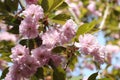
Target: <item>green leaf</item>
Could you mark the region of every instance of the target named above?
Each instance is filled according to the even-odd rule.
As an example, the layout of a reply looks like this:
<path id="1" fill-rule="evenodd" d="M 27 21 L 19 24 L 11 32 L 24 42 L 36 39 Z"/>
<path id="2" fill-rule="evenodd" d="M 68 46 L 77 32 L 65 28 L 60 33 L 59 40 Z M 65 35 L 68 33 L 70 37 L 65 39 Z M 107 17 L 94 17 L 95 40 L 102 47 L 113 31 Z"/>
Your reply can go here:
<path id="1" fill-rule="evenodd" d="M 5 68 L 7 69 L 3 69 L 5 70 L 3 71 L 1 76 L 0 79 L 1 80 L 5 78 L 7 73 L 9 72 L 9 68 Z"/>
<path id="2" fill-rule="evenodd" d="M 14 26 L 12 28 L 7 31 L 14 34 L 19 34 L 19 26 L 21 22 L 21 20 L 19 20 L 19 19 L 14 17 L 10 15 L 6 15 L 5 19 L 4 19 L 6 24 L 11 25 L 9 26 Z"/>
<path id="3" fill-rule="evenodd" d="M 49 9 L 49 11 L 52 11 L 59 7 L 64 1 L 65 0 L 54 0 L 53 4 Z"/>
<path id="4" fill-rule="evenodd" d="M 25 46 L 29 47 L 30 50 L 36 48 L 34 47 L 38 47 L 41 46 L 42 42 L 42 39 L 39 37 L 37 37 L 33 39 L 23 39 L 19 41 L 21 42 L 18 42 L 22 45 L 26 45 Z"/>
<path id="5" fill-rule="evenodd" d="M 52 18 L 55 20 L 67 21 L 66 20 L 70 19 L 70 16 L 65 14 L 60 14 L 55 16 Z"/>
<path id="6" fill-rule="evenodd" d="M 40 5 L 41 5 L 44 10 L 45 13 L 49 12 L 49 10 L 53 4 L 54 2 L 54 0 L 40 0 L 38 1 Z"/>
<path id="7" fill-rule="evenodd" d="M 11 53 L 11 49 L 14 45 L 14 43 L 10 41 L 1 41 L 0 44 L 0 54 L 1 54 L 0 58 L 7 61 L 11 61 L 10 57 L 9 57 Z"/>
<path id="8" fill-rule="evenodd" d="M 51 8 L 54 3 L 54 0 L 48 0 L 49 4 L 49 10 Z"/>
<path id="9" fill-rule="evenodd" d="M 33 75 L 30 79 L 31 80 L 40 80 L 36 78 L 37 77 Z"/>
<path id="10" fill-rule="evenodd" d="M 67 50 L 66 49 L 66 48 L 62 46 L 58 46 L 52 49 L 53 54 L 54 53 L 60 53 Z"/>
<path id="11" fill-rule="evenodd" d="M 94 61 L 93 62 L 98 70 L 100 69 L 100 64 L 98 62 Z"/>
<path id="12" fill-rule="evenodd" d="M 18 0 L 6 0 L 2 1 L 0 0 L 0 11 L 5 11 L 14 13 L 14 11 L 17 11 L 18 7 Z M 12 6 L 11 7 L 11 5 L 12 5 Z"/>
<path id="13" fill-rule="evenodd" d="M 93 21 L 89 23 L 86 23 L 80 26 L 77 31 L 76 35 L 78 36 L 86 33 L 93 29 L 97 22 L 96 20 Z"/>
<path id="14" fill-rule="evenodd" d="M 37 69 L 37 71 L 34 76 L 37 76 L 35 77 L 39 80 L 40 79 L 44 79 L 44 73 L 43 75 L 44 72 L 42 67 L 41 67 Z"/>
<path id="15" fill-rule="evenodd" d="M 94 73 L 91 75 L 90 76 L 88 79 L 89 80 L 96 80 L 96 78 L 98 74 L 98 72 Z"/>
<path id="16" fill-rule="evenodd" d="M 35 41 L 37 47 L 38 47 L 42 45 L 42 40 L 39 36 L 37 37 L 36 37 L 34 41 Z"/>
<path id="17" fill-rule="evenodd" d="M 49 8 L 49 5 L 48 0 L 42 0 L 41 5 L 44 10 L 44 12 L 47 12 Z"/>
<path id="18" fill-rule="evenodd" d="M 7 31 L 14 34 L 19 34 L 19 27 L 15 26 L 9 30 Z"/>
<path id="19" fill-rule="evenodd" d="M 52 67 L 53 71 L 53 80 L 66 80 L 66 73 L 63 68 L 59 66 L 59 67 L 54 66 L 53 61 L 51 59 L 48 64 Z"/>
<path id="20" fill-rule="evenodd" d="M 92 22 L 88 23 L 86 23 L 80 26 L 77 31 L 76 34 L 76 35 L 73 39 L 73 41 L 78 41 L 78 37 L 81 35 L 88 33 L 94 33 L 99 30 L 98 25 L 98 24 L 101 20 L 101 18 L 97 20 L 93 20 Z"/>
<path id="21" fill-rule="evenodd" d="M 33 39 L 24 39 L 19 42 L 21 45 L 25 45 L 25 46 L 29 47 L 30 51 L 32 49 L 34 49 L 34 43 Z"/>
<path id="22" fill-rule="evenodd" d="M 51 20 L 53 23 L 57 23 L 62 25 L 65 24 L 66 20 L 70 19 L 70 15 L 64 14 L 60 14 L 56 15 L 57 16 L 53 15 L 51 16 Z"/>
<path id="23" fill-rule="evenodd" d="M 72 71 L 74 70 L 75 66 L 75 65 L 78 61 L 77 56 L 73 56 L 70 58 L 70 62 L 68 66 L 69 66 Z"/>
<path id="24" fill-rule="evenodd" d="M 43 0 L 38 0 L 38 4 L 41 5 L 42 1 Z"/>
<path id="25" fill-rule="evenodd" d="M 49 13 L 57 8 L 62 4 L 64 0 L 39 0 L 38 2 L 42 7 L 44 10 L 44 12 L 49 14 Z M 67 6 L 65 4 L 62 5 Z"/>
<path id="26" fill-rule="evenodd" d="M 1 54 L 5 54 L 1 56 L 0 59 L 10 62 L 11 62 L 11 58 L 8 56 L 12 55 L 7 53 L 3 53 Z"/>
<path id="27" fill-rule="evenodd" d="M 55 20 L 54 19 L 50 20 L 54 23 L 57 23 L 63 25 L 67 22 L 63 20 L 64 21 L 60 20 Z"/>
<path id="28" fill-rule="evenodd" d="M 5 3 L 4 3 L 7 11 L 12 12 L 16 11 L 18 8 L 18 0 L 5 0 Z M 11 5 L 12 5 L 12 6 L 11 7 Z"/>
<path id="29" fill-rule="evenodd" d="M 64 70 L 60 67 L 52 69 L 54 70 L 53 73 L 53 80 L 66 80 L 66 75 Z"/>
<path id="30" fill-rule="evenodd" d="M 56 9 L 63 9 L 68 7 L 68 4 L 65 2 L 64 2 Z"/>

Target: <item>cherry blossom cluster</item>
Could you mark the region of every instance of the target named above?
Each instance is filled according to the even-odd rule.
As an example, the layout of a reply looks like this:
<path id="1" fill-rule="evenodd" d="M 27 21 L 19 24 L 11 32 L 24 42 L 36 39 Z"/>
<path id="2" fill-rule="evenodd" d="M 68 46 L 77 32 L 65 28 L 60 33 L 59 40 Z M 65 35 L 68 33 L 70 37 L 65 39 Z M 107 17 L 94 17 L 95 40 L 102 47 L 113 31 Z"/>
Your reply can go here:
<path id="1" fill-rule="evenodd" d="M 79 48 L 80 52 L 86 55 L 92 55 L 96 61 L 100 62 L 98 63 L 103 63 L 104 61 L 106 50 L 105 51 L 105 46 L 102 46 L 98 44 L 97 39 L 96 37 L 90 34 L 86 34 L 84 35 L 80 35 L 79 38 L 79 43 L 74 44 L 77 45 L 75 46 Z"/>
<path id="2" fill-rule="evenodd" d="M 19 26 L 19 31 L 20 35 L 24 38 L 30 39 L 34 39 L 37 37 L 41 38 L 42 39 L 42 43 L 41 45 L 34 48 L 35 49 L 30 50 L 28 46 L 27 48 L 26 45 L 17 44 L 16 46 L 11 49 L 12 54 L 10 56 L 13 62 L 13 64 L 9 69 L 9 71 L 5 78 L 5 80 L 20 80 L 22 79 L 31 77 L 36 72 L 39 67 L 43 67 L 44 65 L 48 65 L 50 61 L 52 61 L 55 67 L 59 66 L 62 60 L 62 56 L 61 55 L 53 54 L 52 49 L 57 46 L 66 44 L 70 42 L 71 40 L 75 35 L 78 27 L 76 23 L 71 19 L 67 20 L 65 24 L 63 26 L 54 28 L 54 27 L 49 28 L 44 32 L 39 33 L 38 28 L 41 26 L 39 25 L 44 23 L 39 23 L 39 21 L 43 20 L 44 16 L 44 14 L 43 10 L 41 6 L 29 3 L 27 4 L 31 4 L 26 7 L 26 8 L 22 13 L 22 14 L 24 18 Z M 85 34 L 84 36 L 80 35 L 79 38 L 79 42 L 77 46 L 75 47 L 79 47 L 80 52 L 86 55 L 92 55 L 96 61 L 97 60 L 99 63 L 103 63 L 104 61 L 105 48 L 104 47 L 99 45 L 96 39 L 93 35 L 89 34 Z M 33 1 L 33 2 L 38 0 L 30 0 Z"/>
<path id="3" fill-rule="evenodd" d="M 21 80 L 24 76 L 26 78 L 31 76 L 31 75 L 35 73 L 39 65 L 35 58 L 29 55 L 29 49 L 24 46 L 20 45 L 15 45 L 17 46 L 13 47 L 11 51 L 12 51 L 12 55 L 10 56 L 13 62 L 13 64 L 9 69 L 9 71 L 6 77 L 5 76 L 5 80 Z"/>
<path id="4" fill-rule="evenodd" d="M 27 78 L 29 77 L 36 72 L 37 69 L 40 65 L 38 61 L 31 55 L 29 54 L 31 54 L 29 48 L 25 47 L 27 46 L 23 46 L 19 44 L 17 45 L 11 49 L 12 55 L 10 56 L 11 60 L 12 58 L 13 64 L 9 69 L 9 71 L 5 78 L 5 80 L 21 80 L 21 78 Z M 39 33 L 38 34 L 38 30 L 37 30 L 39 25 L 38 24 L 38 20 L 43 18 L 44 16 L 43 10 L 41 6 L 32 4 L 28 6 L 27 6 L 26 10 L 22 13 L 24 16 L 25 17 L 23 21 L 21 21 L 21 23 L 19 27 L 19 31 L 22 36 L 29 39 L 37 37 Z"/>
<path id="5" fill-rule="evenodd" d="M 7 32 L 8 31 L 2 31 L 4 32 L 0 32 L 0 41 L 4 41 L 2 40 L 9 41 L 16 42 L 17 40 L 16 36 L 12 34 Z"/>
<path id="6" fill-rule="evenodd" d="M 37 36 L 41 37 L 42 41 L 42 45 L 41 46 L 31 50 L 31 52 L 28 47 L 24 46 L 19 44 L 12 48 L 11 50 L 12 54 L 10 56 L 13 62 L 13 64 L 9 69 L 9 71 L 5 78 L 5 80 L 20 80 L 22 78 L 27 78 L 33 75 L 37 70 L 37 68 L 41 67 L 48 64 L 51 59 L 53 61 L 55 66 L 57 66 L 61 63 L 62 59 L 62 57 L 58 55 L 52 54 L 51 49 L 55 47 L 57 45 L 61 45 L 70 41 L 75 35 L 76 30 L 77 26 L 72 19 L 68 20 L 63 26 L 64 27 L 58 28 L 56 29 L 52 28 L 45 32 L 46 33 L 39 34 L 38 29 L 39 26 L 38 21 L 44 17 L 44 15 L 42 7 L 37 5 L 32 4 L 31 6 L 30 4 L 22 14 L 24 15 L 24 20 L 22 20 L 20 25 L 19 28 L 20 35 L 21 35 L 25 38 L 29 39 L 33 39 L 37 37 Z"/>
<path id="7" fill-rule="evenodd" d="M 19 27 L 19 31 L 22 36 L 31 39 L 29 38 L 34 38 L 38 36 L 38 33 L 39 35 L 37 28 L 38 30 L 39 25 L 38 22 L 40 18 L 41 20 L 44 16 L 44 13 L 42 7 L 38 5 L 30 4 L 32 5 L 27 6 L 26 10 L 22 12 L 24 13 L 22 13 L 25 17 L 23 21 L 22 21 Z"/>

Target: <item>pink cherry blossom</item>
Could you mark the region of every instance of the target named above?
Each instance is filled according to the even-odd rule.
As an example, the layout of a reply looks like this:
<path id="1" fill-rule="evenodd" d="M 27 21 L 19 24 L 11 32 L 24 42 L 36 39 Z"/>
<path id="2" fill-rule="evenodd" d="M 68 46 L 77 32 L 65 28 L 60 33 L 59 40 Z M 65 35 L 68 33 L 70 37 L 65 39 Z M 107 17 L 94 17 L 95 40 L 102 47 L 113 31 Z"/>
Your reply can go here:
<path id="1" fill-rule="evenodd" d="M 1 32 L 0 33 L 0 41 L 4 40 L 7 41 L 11 41 L 16 42 L 17 41 L 17 37 L 13 34 L 9 33 L 5 31 Z"/>
<path id="2" fill-rule="evenodd" d="M 7 62 L 4 60 L 0 59 L 0 69 L 3 70 L 7 67 Z"/>
<path id="3" fill-rule="evenodd" d="M 50 48 L 54 47 L 55 45 L 62 44 L 69 42 L 75 35 L 77 29 L 77 25 L 75 23 L 72 19 L 68 20 L 67 20 L 65 24 L 61 27 L 56 29 L 50 29 L 50 30 L 45 32 L 45 33 L 41 35 L 41 37 L 43 41 L 43 45 L 45 45 Z"/>
<path id="4" fill-rule="evenodd" d="M 38 67 L 39 67 L 39 63 L 38 62 L 34 57 L 28 56 L 27 56 L 25 60 L 22 61 L 21 59 L 21 61 L 22 63 L 20 67 L 22 76 L 23 77 L 27 78 L 31 76 L 36 72 Z"/>
<path id="5" fill-rule="evenodd" d="M 110 36 L 116 39 L 119 39 L 120 38 L 119 34 L 115 33 L 111 33 L 111 35 Z"/>
<path id="6" fill-rule="evenodd" d="M 19 30 L 20 34 L 24 36 L 25 37 L 31 39 L 29 38 L 34 38 L 38 36 L 38 33 L 39 35 L 37 28 L 38 30 L 38 24 L 36 22 L 32 21 L 32 18 L 30 17 L 28 17 L 24 19 L 21 23 L 19 27 Z"/>
<path id="7" fill-rule="evenodd" d="M 90 4 L 87 6 L 88 10 L 97 16 L 102 16 L 101 12 L 96 10 L 96 3 L 94 1 L 90 1 Z"/>
<path id="8" fill-rule="evenodd" d="M 106 49 L 108 53 L 116 53 L 120 52 L 120 47 L 116 45 L 114 45 L 108 44 L 107 46 L 106 44 Z"/>
<path id="9" fill-rule="evenodd" d="M 38 0 L 26 0 L 26 2 L 28 5 L 32 4 L 36 4 Z"/>
<path id="10" fill-rule="evenodd" d="M 90 3 L 87 7 L 89 11 L 94 12 L 96 9 L 96 3 L 94 1 L 90 1 Z"/>
<path id="11" fill-rule="evenodd" d="M 83 63 L 84 67 L 85 67 L 91 70 L 94 70 L 95 69 L 95 65 L 91 63 L 87 62 L 85 62 Z"/>
<path id="12" fill-rule="evenodd" d="M 17 64 L 13 64 L 9 69 L 9 72 L 7 74 L 5 78 L 5 80 L 21 80 L 22 76 L 21 71 L 19 67 L 20 65 L 16 63 Z"/>
<path id="13" fill-rule="evenodd" d="M 98 50 L 95 52 L 91 53 L 94 57 L 95 61 L 100 62 L 98 63 L 103 64 L 106 56 L 105 53 L 106 55 L 106 50 L 104 46 L 100 46 Z M 93 53 L 94 53 L 94 54 L 93 55 Z"/>
<path id="14" fill-rule="evenodd" d="M 4 31 L 8 30 L 7 26 L 4 21 L 1 21 L 0 24 L 0 29 Z"/>
<path id="15" fill-rule="evenodd" d="M 44 13 L 42 7 L 38 5 L 33 4 L 28 6 L 26 6 L 28 7 L 24 10 L 22 14 L 26 17 L 32 17 L 34 21 L 38 21 L 39 19 L 43 19 L 44 15 Z"/>
<path id="16" fill-rule="evenodd" d="M 79 38 L 79 42 L 76 46 L 76 43 L 75 46 L 79 48 L 80 52 L 86 55 L 90 55 L 93 56 L 93 57 L 97 62 L 102 63 L 104 62 L 105 54 L 106 52 L 105 47 L 98 44 L 96 37 L 92 36 L 94 35 L 88 34 L 83 35 L 85 36 L 81 36 L 80 34 Z"/>
<path id="17" fill-rule="evenodd" d="M 85 77 L 81 80 L 88 80 L 88 77 Z"/>
<path id="18" fill-rule="evenodd" d="M 45 47 L 52 48 L 57 44 L 60 43 L 60 34 L 57 30 L 53 29 L 52 29 L 48 31 L 43 34 L 42 35 L 41 37 L 43 41 L 42 44 L 45 45 L 47 46 Z"/>
<path id="19" fill-rule="evenodd" d="M 32 76 L 37 70 L 37 69 L 39 66 L 39 64 L 37 60 L 33 57 L 29 55 L 27 56 L 25 56 L 23 60 L 23 58 L 19 59 L 19 61 L 17 61 L 13 62 L 13 64 L 9 69 L 9 71 L 5 79 L 6 80 L 21 80 L 21 78 L 28 78 Z"/>
<path id="20" fill-rule="evenodd" d="M 40 66 L 46 65 L 49 61 L 50 57 L 50 51 L 47 47 L 46 49 L 46 46 L 41 46 L 41 47 L 34 49 L 31 51 L 33 57 L 37 59 L 39 62 Z"/>
<path id="21" fill-rule="evenodd" d="M 82 1 L 79 1 L 78 6 L 80 9 L 83 5 Z"/>
<path id="22" fill-rule="evenodd" d="M 25 57 L 29 55 L 29 49 L 25 47 L 27 46 L 23 46 L 19 44 L 17 45 L 11 49 L 12 54 L 9 56 L 11 57 L 13 61 L 19 61 L 20 59 Z"/>
<path id="23" fill-rule="evenodd" d="M 53 62 L 56 67 L 59 66 L 62 61 L 62 57 L 59 55 L 51 55 L 51 58 Z"/>
<path id="24" fill-rule="evenodd" d="M 65 24 L 64 24 L 62 28 L 60 28 L 61 34 L 60 35 L 62 45 L 63 44 L 69 42 L 75 35 L 77 29 L 77 25 L 72 19 L 68 19 L 70 20 L 67 20 Z"/>
<path id="25" fill-rule="evenodd" d="M 97 40 L 93 35 L 89 34 L 84 34 L 86 35 L 82 36 L 80 34 L 79 39 L 79 43 L 80 41 L 79 45 L 81 52 L 85 54 L 89 54 L 95 50 L 99 48 Z"/>
<path id="26" fill-rule="evenodd" d="M 102 16 L 102 13 L 100 11 L 96 11 L 93 13 L 97 16 Z"/>
<path id="27" fill-rule="evenodd" d="M 119 53 L 120 51 L 120 47 L 116 45 L 108 44 L 107 46 L 106 44 L 106 49 L 107 55 L 106 53 L 107 58 L 106 56 L 108 62 L 111 63 L 112 57 L 114 53 Z"/>
<path id="28" fill-rule="evenodd" d="M 119 64 L 115 64 L 117 65 L 114 65 L 115 70 L 116 69 L 120 69 L 120 65 Z"/>

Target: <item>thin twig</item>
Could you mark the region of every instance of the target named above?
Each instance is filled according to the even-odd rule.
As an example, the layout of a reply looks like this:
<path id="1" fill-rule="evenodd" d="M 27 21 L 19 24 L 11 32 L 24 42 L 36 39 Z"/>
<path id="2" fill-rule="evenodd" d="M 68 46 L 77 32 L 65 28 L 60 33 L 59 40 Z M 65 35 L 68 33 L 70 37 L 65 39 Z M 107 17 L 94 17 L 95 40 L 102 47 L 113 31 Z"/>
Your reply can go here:
<path id="1" fill-rule="evenodd" d="M 99 28 L 101 31 L 104 27 L 105 21 L 108 15 L 109 11 L 109 6 L 107 6 L 105 11 L 104 14 L 103 19 L 99 27 Z"/>
<path id="2" fill-rule="evenodd" d="M 19 1 L 19 3 L 22 9 L 24 9 L 24 7 L 21 2 L 20 0 Z"/>
<path id="3" fill-rule="evenodd" d="M 17 16 L 25 10 L 23 9 L 21 10 L 14 15 Z"/>

